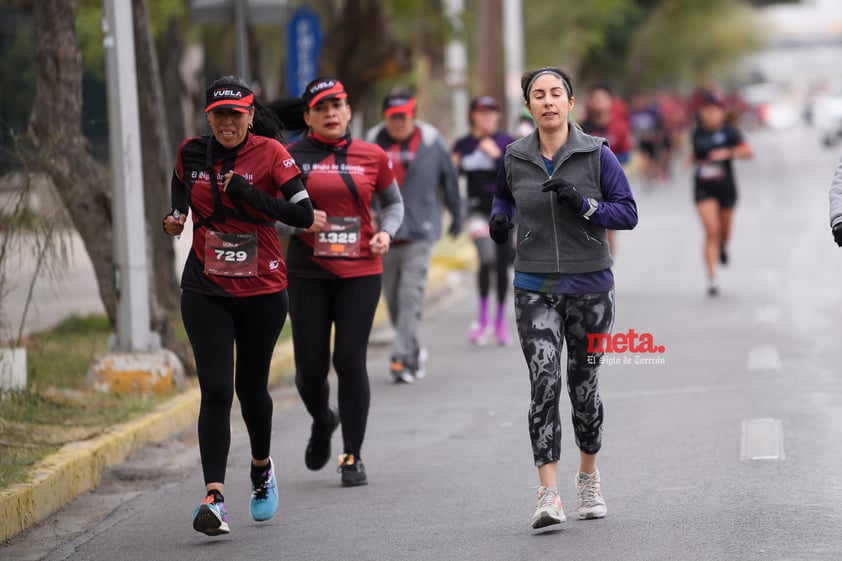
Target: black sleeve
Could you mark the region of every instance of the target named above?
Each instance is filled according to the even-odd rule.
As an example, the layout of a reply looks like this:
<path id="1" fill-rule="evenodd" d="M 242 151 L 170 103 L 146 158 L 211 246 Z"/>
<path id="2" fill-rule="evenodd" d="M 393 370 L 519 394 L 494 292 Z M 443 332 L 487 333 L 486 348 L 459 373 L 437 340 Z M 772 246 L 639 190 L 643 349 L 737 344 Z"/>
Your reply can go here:
<path id="1" fill-rule="evenodd" d="M 179 180 L 174 170 L 172 175 L 171 184 L 171 211 L 177 209 L 181 214 L 186 215 L 188 212 L 189 204 L 186 187 L 181 180 Z"/>
<path id="2" fill-rule="evenodd" d="M 230 197 L 244 203 L 276 220 L 295 227 L 306 228 L 312 225 L 313 219 L 313 208 L 306 190 L 299 176 L 295 177 L 284 184 L 281 188 L 284 199 L 274 197 L 252 186 L 240 174 L 233 174 L 226 191 Z"/>

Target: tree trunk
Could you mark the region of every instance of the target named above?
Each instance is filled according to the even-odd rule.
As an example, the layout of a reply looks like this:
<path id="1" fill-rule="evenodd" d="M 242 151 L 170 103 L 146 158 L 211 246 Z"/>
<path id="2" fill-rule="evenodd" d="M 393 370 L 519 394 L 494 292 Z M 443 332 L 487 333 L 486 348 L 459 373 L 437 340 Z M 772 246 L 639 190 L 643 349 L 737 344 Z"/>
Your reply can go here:
<path id="1" fill-rule="evenodd" d="M 395 39 L 381 2 L 377 0 L 348 0 L 343 2 L 339 13 L 326 11 L 324 37 L 320 66 L 322 73 L 338 77 L 343 82 L 352 104 L 363 99 L 377 80 L 394 77 L 411 70 L 412 56 L 409 47 Z"/>
<path id="2" fill-rule="evenodd" d="M 79 0 L 40 0 L 33 3 L 35 59 L 35 93 L 29 123 L 28 134 L 37 152 L 40 167 L 50 176 L 60 197 L 84 243 L 93 265 L 100 295 L 110 324 L 116 326 L 117 301 L 112 277 L 114 268 L 112 228 L 112 209 L 110 188 L 106 171 L 91 155 L 90 146 L 81 129 L 82 115 L 82 56 L 74 23 Z"/>
<path id="3" fill-rule="evenodd" d="M 173 155 L 165 123 L 168 104 L 164 99 L 158 59 L 149 23 L 147 0 L 132 0 L 135 43 L 135 55 L 140 87 L 138 93 L 144 185 L 144 200 L 150 271 L 150 308 L 151 328 L 160 334 L 165 347 L 172 348 L 174 344 L 170 318 L 177 313 L 179 290 L 174 267 L 175 254 L 173 238 L 164 234 L 161 228 L 161 220 L 170 209 L 169 182 L 173 167 Z"/>
<path id="4" fill-rule="evenodd" d="M 480 87 L 478 91 L 473 93 L 480 95 L 489 95 L 501 101 L 505 98 L 504 94 L 503 67 L 501 63 L 503 59 L 502 42 L 502 0 L 486 0 L 478 3 L 477 7 L 478 19 L 478 31 L 476 35 L 475 50 L 479 74 L 477 81 Z"/>

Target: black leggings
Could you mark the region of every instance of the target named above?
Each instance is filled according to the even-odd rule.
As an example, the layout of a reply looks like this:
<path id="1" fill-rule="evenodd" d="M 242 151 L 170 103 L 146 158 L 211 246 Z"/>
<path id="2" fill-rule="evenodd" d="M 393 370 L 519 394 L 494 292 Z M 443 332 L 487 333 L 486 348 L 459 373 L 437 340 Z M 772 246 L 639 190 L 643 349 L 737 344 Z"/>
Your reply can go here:
<path id="1" fill-rule="evenodd" d="M 562 344 L 567 343 L 567 389 L 570 400 L 575 440 L 579 449 L 586 454 L 596 454 L 601 450 L 604 413 L 598 386 L 598 371 L 602 353 L 588 351 L 588 334 L 611 334 L 614 316 L 614 289 L 607 292 L 568 295 L 534 292 L 515 287 L 514 292 L 516 319 L 521 346 L 529 369 L 531 384 L 531 402 L 529 410 L 529 428 L 535 465 L 539 466 L 559 461 L 561 450 L 561 422 L 559 414 L 559 401 L 562 389 Z"/>
<path id="2" fill-rule="evenodd" d="M 329 386 L 328 377 L 331 361 L 330 346 L 331 326 L 335 326 L 334 345 L 332 360 L 338 380 L 338 402 L 345 453 L 359 457 L 365 433 L 370 400 L 369 380 L 366 366 L 369 337 L 381 291 L 381 275 L 339 279 L 289 278 L 290 314 L 293 336 L 296 371 L 296 385 L 306 408 L 315 422 L 323 425 L 328 423 Z"/>
<path id="3" fill-rule="evenodd" d="M 473 240 L 479 257 L 478 280 L 479 295 L 486 299 L 490 292 L 492 271 L 495 271 L 496 283 L 496 294 L 498 303 L 504 303 L 511 283 L 509 277 L 509 267 L 512 263 L 513 249 L 510 243 L 497 244 L 489 237 L 478 237 Z"/>
<path id="4" fill-rule="evenodd" d="M 239 401 L 243 418 L 249 435 L 252 457 L 259 459 L 268 458 L 270 450 L 273 404 L 268 388 L 269 369 L 277 340 L 286 318 L 288 307 L 287 291 L 250 297 L 216 297 L 183 290 L 181 302 L 182 317 L 194 354 L 201 393 L 201 402 L 198 424 L 199 446 L 205 483 L 224 482 L 231 436 L 230 429 L 230 413 L 235 390 Z"/>

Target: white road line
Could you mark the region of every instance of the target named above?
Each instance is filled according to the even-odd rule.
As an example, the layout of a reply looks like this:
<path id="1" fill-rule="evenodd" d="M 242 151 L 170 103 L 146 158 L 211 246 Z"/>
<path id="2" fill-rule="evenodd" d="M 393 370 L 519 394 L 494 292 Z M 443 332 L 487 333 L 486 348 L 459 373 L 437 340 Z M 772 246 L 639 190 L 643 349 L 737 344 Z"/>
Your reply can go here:
<path id="1" fill-rule="evenodd" d="M 747 419 L 742 422 L 742 435 L 741 460 L 785 460 L 782 420 L 770 418 Z"/>
<path id="2" fill-rule="evenodd" d="M 750 349 L 747 364 L 747 370 L 751 371 L 774 370 L 780 370 L 782 367 L 777 347 L 768 346 L 764 347 L 757 347 Z"/>

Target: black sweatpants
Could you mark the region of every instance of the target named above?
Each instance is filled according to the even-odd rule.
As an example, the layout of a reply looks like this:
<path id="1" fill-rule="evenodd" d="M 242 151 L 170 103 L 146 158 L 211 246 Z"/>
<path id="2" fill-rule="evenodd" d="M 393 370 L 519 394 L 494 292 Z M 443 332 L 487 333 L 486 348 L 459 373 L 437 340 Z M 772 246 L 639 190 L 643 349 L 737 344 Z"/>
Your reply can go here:
<path id="1" fill-rule="evenodd" d="M 259 459 L 268 458 L 270 450 L 273 404 L 268 388 L 269 370 L 273 353 L 288 311 L 288 296 L 286 291 L 250 297 L 216 297 L 183 290 L 181 302 L 182 317 L 194 354 L 201 393 L 201 401 L 198 424 L 199 445 L 205 483 L 224 482 L 228 454 L 230 446 L 230 413 L 235 390 L 239 401 L 243 418 L 249 435 L 252 457 Z"/>
<path id="2" fill-rule="evenodd" d="M 331 326 L 335 328 L 332 361 L 338 379 L 338 401 L 344 448 L 343 452 L 359 458 L 365 433 L 370 400 L 370 390 L 366 364 L 369 338 L 377 305 L 381 292 L 381 274 L 361 277 L 338 279 L 289 278 L 290 314 L 293 336 L 296 371 L 296 386 L 305 405 L 315 423 L 326 425 L 328 421 L 329 388 L 328 377 L 331 361 Z"/>

